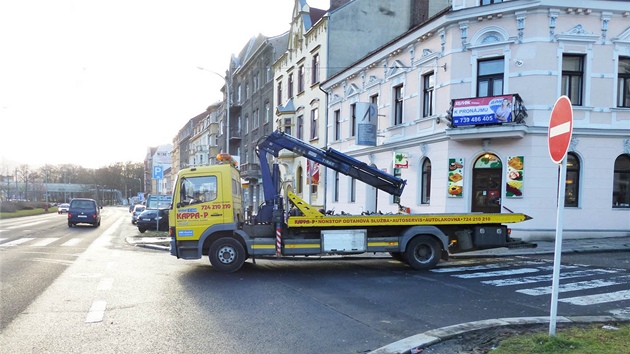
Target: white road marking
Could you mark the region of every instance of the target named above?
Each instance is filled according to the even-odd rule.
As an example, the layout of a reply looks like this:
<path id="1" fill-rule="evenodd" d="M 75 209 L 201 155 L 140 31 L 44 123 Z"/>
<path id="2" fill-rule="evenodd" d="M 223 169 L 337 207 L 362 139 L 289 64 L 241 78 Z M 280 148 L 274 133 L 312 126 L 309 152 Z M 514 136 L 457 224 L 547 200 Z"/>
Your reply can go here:
<path id="1" fill-rule="evenodd" d="M 489 277 L 501 277 L 519 274 L 523 274 L 540 272 L 541 270 L 537 268 L 519 268 L 517 269 L 506 270 L 500 271 L 484 272 L 465 274 L 453 275 L 453 277 L 461 278 L 466 279 L 478 278 Z"/>
<path id="2" fill-rule="evenodd" d="M 573 283 L 561 284 L 558 288 L 558 293 L 577 291 L 596 288 L 609 286 L 616 285 L 620 284 L 620 282 L 609 280 L 598 280 L 592 280 L 584 281 Z M 545 287 L 540 287 L 528 289 L 522 289 L 515 291 L 528 295 L 535 296 L 551 294 L 552 292 L 552 286 L 547 286 Z"/>
<path id="3" fill-rule="evenodd" d="M 0 247 L 10 247 L 22 244 L 23 243 L 28 242 L 34 239 L 35 238 L 20 238 L 6 243 L 0 244 Z"/>
<path id="4" fill-rule="evenodd" d="M 527 266 L 545 264 L 547 263 L 543 262 L 535 262 L 530 262 L 505 263 L 472 266 L 450 267 L 446 267 L 436 268 L 432 269 L 431 272 L 440 273 L 446 273 L 468 271 L 472 271 L 490 269 L 504 268 L 511 267 L 515 265 L 529 265 Z"/>
<path id="5" fill-rule="evenodd" d="M 69 240 L 61 245 L 62 246 L 74 246 L 78 244 L 83 239 L 79 238 L 73 238 Z"/>
<path id="6" fill-rule="evenodd" d="M 528 277 L 507 279 L 491 280 L 483 281 L 481 283 L 496 286 L 508 286 L 526 284 L 534 283 L 539 282 L 549 282 L 553 279 L 551 274 L 547 274 L 545 275 L 534 276 Z M 564 273 L 560 273 L 560 279 L 567 279 L 581 277 L 586 277 L 601 274 L 607 274 L 618 273 L 614 270 L 598 269 L 594 269 L 592 270 L 584 270 L 572 272 Z"/>
<path id="7" fill-rule="evenodd" d="M 103 319 L 105 310 L 107 305 L 106 301 L 94 301 L 86 317 L 85 323 L 92 323 L 101 322 Z"/>
<path id="8" fill-rule="evenodd" d="M 550 138 L 563 134 L 569 133 L 571 129 L 571 124 L 570 122 L 566 122 L 558 125 L 549 129 L 549 136 Z"/>
<path id="9" fill-rule="evenodd" d="M 112 287 L 114 279 L 112 278 L 103 278 L 99 283 L 97 290 L 101 290 L 103 291 L 110 290 Z"/>
<path id="10" fill-rule="evenodd" d="M 55 241 L 59 239 L 60 238 L 42 238 L 41 240 L 31 245 L 31 247 L 39 247 L 46 246 Z"/>
<path id="11" fill-rule="evenodd" d="M 593 295 L 584 296 L 568 298 L 564 299 L 559 299 L 558 301 L 574 305 L 578 305 L 582 306 L 589 305 L 599 304 L 618 301 L 630 300 L 630 290 L 622 290 L 622 291 Z"/>
<path id="12" fill-rule="evenodd" d="M 0 242 L 2 242 L 8 239 L 9 238 L 0 238 Z"/>
<path id="13" fill-rule="evenodd" d="M 39 221 L 28 223 L 16 225 L 14 226 L 10 226 L 6 228 L 10 229 L 13 229 L 26 227 L 30 226 L 35 225 L 46 222 L 46 220 L 42 220 L 44 221 Z"/>

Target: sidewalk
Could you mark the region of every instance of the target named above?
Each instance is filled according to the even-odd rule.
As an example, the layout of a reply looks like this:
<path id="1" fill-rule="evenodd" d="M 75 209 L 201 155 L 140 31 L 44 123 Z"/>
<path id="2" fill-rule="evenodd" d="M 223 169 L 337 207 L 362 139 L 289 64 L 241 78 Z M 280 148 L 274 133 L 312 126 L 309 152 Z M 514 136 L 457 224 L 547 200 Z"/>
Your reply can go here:
<path id="1" fill-rule="evenodd" d="M 406 338 L 370 352 L 370 354 L 395 354 L 410 353 L 412 348 L 426 347 L 449 339 L 470 331 L 485 329 L 502 326 L 529 324 L 549 324 L 549 317 L 521 317 L 519 318 L 512 318 L 492 319 L 459 324 L 432 330 Z M 563 240 L 561 249 L 562 253 L 613 252 L 630 251 L 630 237 L 613 237 L 597 239 L 573 239 Z M 490 257 L 502 257 L 544 254 L 555 254 L 555 241 L 535 241 L 537 248 L 501 248 L 469 252 L 452 255 L 451 258 L 456 259 Z M 569 317 L 557 316 L 557 323 L 563 322 L 576 323 L 594 323 L 611 321 L 630 322 L 630 317 L 620 316 L 579 316 Z"/>

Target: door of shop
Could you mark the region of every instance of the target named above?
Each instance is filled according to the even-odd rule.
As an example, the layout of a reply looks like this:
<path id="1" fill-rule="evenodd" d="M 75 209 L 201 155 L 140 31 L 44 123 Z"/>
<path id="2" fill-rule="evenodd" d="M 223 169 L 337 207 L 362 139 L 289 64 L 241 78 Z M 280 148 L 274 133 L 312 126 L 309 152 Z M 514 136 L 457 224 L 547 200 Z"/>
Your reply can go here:
<path id="1" fill-rule="evenodd" d="M 494 154 L 484 154 L 476 160 L 473 168 L 472 203 L 471 212 L 494 213 L 501 213 L 501 197 L 502 175 L 502 164 L 500 159 Z"/>

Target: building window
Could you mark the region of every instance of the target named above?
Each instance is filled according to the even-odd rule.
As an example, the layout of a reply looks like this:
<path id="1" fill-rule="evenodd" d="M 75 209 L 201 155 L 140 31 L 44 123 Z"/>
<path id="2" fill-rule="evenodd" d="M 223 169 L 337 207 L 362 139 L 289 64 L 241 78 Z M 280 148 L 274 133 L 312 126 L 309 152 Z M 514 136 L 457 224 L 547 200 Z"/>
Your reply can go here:
<path id="1" fill-rule="evenodd" d="M 299 115 L 298 117 L 297 115 L 296 128 L 296 138 L 303 140 L 303 119 L 304 121 L 303 115 Z"/>
<path id="2" fill-rule="evenodd" d="M 498 59 L 494 59 L 481 61 L 478 62 L 477 93 L 477 97 L 483 97 L 494 96 L 503 94 L 504 68 L 504 61 L 503 57 Z"/>
<path id="3" fill-rule="evenodd" d="M 561 94 L 566 95 L 574 106 L 582 106 L 583 88 L 584 66 L 584 56 L 578 55 L 563 55 L 562 64 L 562 83 Z"/>
<path id="4" fill-rule="evenodd" d="M 350 137 L 354 137 L 356 134 L 355 130 L 356 124 L 356 104 L 354 103 L 352 104 L 350 104 L 350 125 L 349 129 L 350 133 Z"/>
<path id="5" fill-rule="evenodd" d="M 431 179 L 431 163 L 430 159 L 426 158 L 422 164 L 421 193 L 421 204 L 430 204 Z"/>
<path id="6" fill-rule="evenodd" d="M 335 141 L 337 141 L 341 139 L 341 119 L 340 110 L 335 110 L 334 113 L 334 125 L 335 123 L 334 130 L 334 137 Z"/>
<path id="7" fill-rule="evenodd" d="M 258 88 L 259 82 L 259 74 L 260 73 L 256 72 L 253 77 L 253 92 L 255 92 L 257 91 L 259 87 Z"/>
<path id="8" fill-rule="evenodd" d="M 482 0 L 481 3 L 482 7 L 483 5 L 487 5 L 499 3 L 503 2 L 503 0 Z"/>
<path id="9" fill-rule="evenodd" d="M 615 161 L 614 169 L 613 188 L 613 208 L 630 208 L 630 154 L 619 155 Z"/>
<path id="10" fill-rule="evenodd" d="M 293 73 L 290 73 L 288 77 L 288 97 L 289 99 L 293 97 Z"/>
<path id="11" fill-rule="evenodd" d="M 280 80 L 277 84 L 277 104 L 278 106 L 282 104 L 282 83 Z"/>
<path id="12" fill-rule="evenodd" d="M 567 155 L 567 167 L 566 174 L 565 197 L 565 207 L 579 207 L 579 193 L 580 171 L 580 163 L 578 158 L 575 153 L 569 152 Z"/>
<path id="13" fill-rule="evenodd" d="M 284 121 L 284 133 L 290 135 L 291 135 L 291 118 L 285 118 Z"/>
<path id="14" fill-rule="evenodd" d="M 271 114 L 269 101 L 266 101 L 265 104 L 265 123 L 268 123 L 270 119 Z"/>
<path id="15" fill-rule="evenodd" d="M 630 107 L 630 57 L 619 57 L 618 76 L 618 107 Z"/>
<path id="16" fill-rule="evenodd" d="M 320 79 L 319 66 L 320 68 L 320 59 L 319 54 L 314 54 L 313 58 L 312 59 L 312 78 L 311 83 L 314 84 L 318 83 Z"/>
<path id="17" fill-rule="evenodd" d="M 339 181 L 340 183 L 339 173 L 340 172 L 336 171 L 334 173 L 334 189 L 333 194 L 334 192 L 333 198 L 334 202 L 338 202 L 339 200 Z"/>
<path id="18" fill-rule="evenodd" d="M 266 82 L 267 82 L 271 81 L 272 77 L 272 71 L 271 67 L 269 63 L 267 63 L 265 64 L 266 68 Z"/>
<path id="19" fill-rule="evenodd" d="M 298 194 L 302 194 L 303 190 L 303 173 L 302 168 L 300 165 L 297 169 L 296 174 L 296 191 Z"/>
<path id="20" fill-rule="evenodd" d="M 427 117 L 431 116 L 435 114 L 433 103 L 433 99 L 435 82 L 435 72 L 431 72 L 423 76 L 423 117 Z"/>
<path id="21" fill-rule="evenodd" d="M 402 124 L 403 120 L 403 85 L 399 85 L 399 86 L 394 87 L 394 125 L 398 125 Z"/>
<path id="22" fill-rule="evenodd" d="M 356 180 L 355 178 L 351 178 L 350 183 L 350 202 L 356 202 Z"/>
<path id="23" fill-rule="evenodd" d="M 304 71 L 305 73 L 304 65 L 301 65 L 298 70 L 298 94 L 304 92 Z"/>
<path id="24" fill-rule="evenodd" d="M 249 82 L 246 82 L 245 85 L 245 99 L 249 99 L 250 95 L 249 84 Z"/>
<path id="25" fill-rule="evenodd" d="M 237 88 L 237 103 L 241 104 L 241 99 L 242 87 L 240 83 Z"/>
<path id="26" fill-rule="evenodd" d="M 244 121 L 245 128 L 245 132 L 249 132 L 249 116 L 247 113 L 244 118 L 245 122 Z"/>
<path id="27" fill-rule="evenodd" d="M 375 109 L 378 109 L 378 94 L 373 94 L 375 95 L 370 96 L 370 102 L 373 106 L 374 104 Z"/>
<path id="28" fill-rule="evenodd" d="M 253 125 L 254 129 L 259 127 L 260 122 L 259 119 L 259 109 L 257 109 L 253 112 L 252 116 L 253 121 Z"/>
<path id="29" fill-rule="evenodd" d="M 316 107 L 315 109 L 311 110 L 311 134 L 310 138 L 313 139 L 317 139 L 318 137 L 318 110 Z"/>

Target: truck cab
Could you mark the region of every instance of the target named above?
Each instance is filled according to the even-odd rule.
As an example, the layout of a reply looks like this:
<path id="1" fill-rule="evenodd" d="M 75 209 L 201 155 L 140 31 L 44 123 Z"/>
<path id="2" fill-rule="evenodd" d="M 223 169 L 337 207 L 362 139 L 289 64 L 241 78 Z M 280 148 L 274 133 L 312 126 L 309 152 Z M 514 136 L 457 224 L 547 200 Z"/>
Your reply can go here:
<path id="1" fill-rule="evenodd" d="M 216 238 L 220 235 L 231 236 L 233 231 L 237 229 L 239 224 L 243 219 L 243 210 L 239 172 L 229 157 L 224 155 L 225 163 L 210 166 L 194 167 L 180 171 L 174 186 L 172 209 L 169 215 L 170 235 L 176 243 L 176 247 L 171 247 L 171 253 L 179 258 L 188 259 L 199 259 L 204 252 L 196 245 L 203 244 L 210 235 Z"/>

